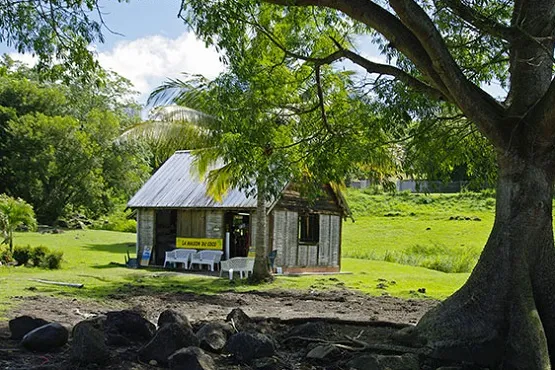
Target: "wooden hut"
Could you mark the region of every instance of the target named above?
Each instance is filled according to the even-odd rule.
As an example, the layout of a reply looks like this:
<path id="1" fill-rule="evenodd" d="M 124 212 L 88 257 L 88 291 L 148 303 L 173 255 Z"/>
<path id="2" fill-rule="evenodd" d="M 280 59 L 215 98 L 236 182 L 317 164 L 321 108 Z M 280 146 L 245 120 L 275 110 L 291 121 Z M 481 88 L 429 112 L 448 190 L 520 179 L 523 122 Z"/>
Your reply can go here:
<path id="1" fill-rule="evenodd" d="M 142 265 L 163 265 L 166 251 L 177 248 L 218 249 L 224 251 L 224 259 L 239 256 L 246 256 L 254 250 L 253 244 L 256 233 L 256 196 L 248 197 L 238 189 L 231 189 L 219 203 L 206 194 L 207 184 L 192 173 L 193 158 L 189 151 L 178 151 L 161 166 L 128 203 L 128 207 L 137 209 L 137 257 Z M 281 194 L 267 206 L 268 228 L 268 253 L 273 250 L 277 251 L 274 267 L 280 267 L 283 273 L 316 272 L 339 272 L 340 266 L 342 219 L 351 215 L 345 200 L 337 189 L 329 184 L 323 185 L 323 195 L 311 202 L 301 197 L 294 184 L 287 184 Z"/>

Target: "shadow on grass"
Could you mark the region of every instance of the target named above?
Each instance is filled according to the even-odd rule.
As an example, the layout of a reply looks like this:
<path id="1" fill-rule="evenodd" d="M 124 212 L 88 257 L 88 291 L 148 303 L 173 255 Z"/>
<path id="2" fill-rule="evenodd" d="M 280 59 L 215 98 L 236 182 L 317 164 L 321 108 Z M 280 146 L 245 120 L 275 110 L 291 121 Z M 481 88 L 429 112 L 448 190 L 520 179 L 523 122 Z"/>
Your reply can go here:
<path id="1" fill-rule="evenodd" d="M 112 244 L 87 244 L 83 246 L 84 249 L 88 249 L 93 251 L 104 252 L 117 253 L 126 254 L 129 249 L 130 254 L 135 254 L 135 243 L 114 243 Z"/>

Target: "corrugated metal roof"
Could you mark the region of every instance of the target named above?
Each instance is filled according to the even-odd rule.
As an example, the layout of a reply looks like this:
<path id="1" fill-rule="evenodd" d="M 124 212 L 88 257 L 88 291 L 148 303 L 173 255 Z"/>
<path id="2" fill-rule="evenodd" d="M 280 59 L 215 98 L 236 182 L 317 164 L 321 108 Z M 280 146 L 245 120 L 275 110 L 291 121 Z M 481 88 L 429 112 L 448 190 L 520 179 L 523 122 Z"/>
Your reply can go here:
<path id="1" fill-rule="evenodd" d="M 247 197 L 243 192 L 236 189 L 229 190 L 219 203 L 206 194 L 207 184 L 192 172 L 193 157 L 189 151 L 178 151 L 167 160 L 128 202 L 128 207 L 135 208 L 218 208 L 251 209 L 256 208 L 256 196 Z"/>

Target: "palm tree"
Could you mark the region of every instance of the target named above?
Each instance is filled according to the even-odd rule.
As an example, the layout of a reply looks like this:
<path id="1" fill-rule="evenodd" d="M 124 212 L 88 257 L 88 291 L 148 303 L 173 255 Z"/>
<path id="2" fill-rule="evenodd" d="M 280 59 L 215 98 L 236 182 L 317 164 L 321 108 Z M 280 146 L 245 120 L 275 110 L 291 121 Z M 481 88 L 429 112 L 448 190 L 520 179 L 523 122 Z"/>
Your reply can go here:
<path id="1" fill-rule="evenodd" d="M 34 212 L 32 206 L 23 200 L 19 198 L 16 199 L 8 196 L 5 193 L 0 196 L 0 229 L 4 238 L 3 243 L 9 245 L 10 252 L 13 252 L 13 233 L 20 225 L 25 225 L 33 231 L 36 227 L 36 221 Z"/>
<path id="2" fill-rule="evenodd" d="M 266 203 L 268 196 L 266 189 L 268 184 L 262 175 L 255 178 L 245 178 L 244 169 L 252 164 L 241 161 L 231 160 L 221 167 L 221 158 L 226 154 L 221 145 L 222 138 L 225 134 L 225 130 L 221 130 L 222 120 L 217 119 L 217 107 L 204 94 L 207 80 L 197 78 L 193 84 L 179 80 L 170 80 L 155 90 L 148 99 L 150 104 L 171 103 L 167 105 L 160 105 L 154 111 L 155 121 L 164 122 L 164 128 L 156 129 L 150 125 L 144 126 L 150 129 L 159 140 L 163 141 L 167 152 L 185 148 L 178 145 L 192 144 L 196 147 L 186 149 L 197 149 L 194 153 L 196 157 L 196 168 L 199 176 L 207 178 L 208 188 L 208 195 L 219 201 L 227 191 L 236 187 L 246 187 L 255 183 L 257 199 L 256 218 L 255 259 L 254 270 L 251 279 L 256 282 L 271 278 L 268 264 L 267 247 L 268 239 L 267 235 L 268 226 Z M 194 140 L 178 134 L 179 130 L 195 133 Z M 184 105 L 192 105 L 195 109 Z M 168 143 L 174 143 L 173 148 Z"/>

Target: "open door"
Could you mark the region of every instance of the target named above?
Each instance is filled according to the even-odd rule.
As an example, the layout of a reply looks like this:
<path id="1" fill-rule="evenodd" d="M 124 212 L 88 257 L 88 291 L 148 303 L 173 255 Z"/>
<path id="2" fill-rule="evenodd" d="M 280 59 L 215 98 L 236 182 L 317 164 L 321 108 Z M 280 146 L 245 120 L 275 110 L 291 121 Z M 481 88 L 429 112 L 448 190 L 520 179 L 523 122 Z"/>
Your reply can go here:
<path id="1" fill-rule="evenodd" d="M 163 265 L 165 257 L 165 252 L 175 249 L 176 245 L 176 232 L 177 210 L 156 210 L 156 228 L 155 247 L 151 259 L 151 264 L 156 265 Z"/>
<path id="2" fill-rule="evenodd" d="M 227 212 L 225 215 L 225 219 L 226 235 L 229 235 L 230 258 L 235 257 L 247 257 L 250 244 L 250 237 L 249 233 L 250 227 L 250 214 L 242 212 Z"/>

